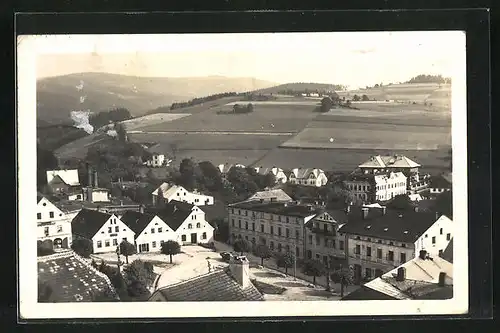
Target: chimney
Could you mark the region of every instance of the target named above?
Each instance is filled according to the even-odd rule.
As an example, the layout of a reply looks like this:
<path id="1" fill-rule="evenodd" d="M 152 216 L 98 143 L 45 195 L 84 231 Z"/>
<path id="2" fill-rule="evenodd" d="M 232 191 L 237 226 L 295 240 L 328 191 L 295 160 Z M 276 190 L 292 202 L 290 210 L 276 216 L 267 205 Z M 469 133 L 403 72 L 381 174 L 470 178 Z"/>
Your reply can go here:
<path id="1" fill-rule="evenodd" d="M 120 206 L 123 206 L 123 200 L 120 200 Z"/>
<path id="2" fill-rule="evenodd" d="M 94 187 L 97 188 L 98 188 L 98 177 L 97 170 L 95 170 L 94 173 Z"/>
<path id="3" fill-rule="evenodd" d="M 93 197 L 92 192 L 93 194 L 92 187 L 88 187 L 86 190 L 87 197 L 87 201 L 89 202 L 93 202 L 93 198 L 91 197 Z"/>
<path id="4" fill-rule="evenodd" d="M 142 214 L 144 214 L 144 207 L 145 206 L 141 205 L 139 207 L 139 212 Z"/>
<path id="5" fill-rule="evenodd" d="M 445 286 L 445 282 L 446 274 L 447 273 L 441 272 L 439 274 L 438 286 L 440 287 L 444 287 Z"/>
<path id="6" fill-rule="evenodd" d="M 92 173 L 93 171 L 92 172 L 92 167 L 88 165 L 87 166 L 87 170 L 88 176 L 87 185 L 88 187 L 92 187 L 93 185 Z"/>
<path id="7" fill-rule="evenodd" d="M 382 215 L 386 215 L 386 206 L 382 206 Z"/>
<path id="8" fill-rule="evenodd" d="M 365 219 L 367 218 L 369 210 L 369 208 L 365 207 L 363 207 L 362 210 L 362 218 Z"/>
<path id="9" fill-rule="evenodd" d="M 249 286 L 251 282 L 250 283 L 249 268 L 249 263 L 248 259 L 244 256 L 235 256 L 237 257 L 232 257 L 229 265 L 229 269 L 232 276 L 243 289 Z"/>
<path id="10" fill-rule="evenodd" d="M 421 250 L 419 253 L 419 258 L 423 260 L 425 260 L 427 255 L 427 251 L 425 250 Z"/>
<path id="11" fill-rule="evenodd" d="M 441 213 L 437 212 L 435 214 L 435 219 L 438 220 L 440 216 L 440 214 Z"/>
<path id="12" fill-rule="evenodd" d="M 406 271 L 404 267 L 399 267 L 397 271 L 396 281 L 400 281 L 400 282 L 405 280 L 406 276 Z"/>

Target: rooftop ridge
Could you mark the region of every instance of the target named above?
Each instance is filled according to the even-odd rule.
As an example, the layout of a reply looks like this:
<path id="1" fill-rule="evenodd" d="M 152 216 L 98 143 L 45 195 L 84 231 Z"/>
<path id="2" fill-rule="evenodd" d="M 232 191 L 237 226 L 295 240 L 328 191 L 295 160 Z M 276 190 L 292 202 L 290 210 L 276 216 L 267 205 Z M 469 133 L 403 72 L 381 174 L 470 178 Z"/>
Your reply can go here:
<path id="1" fill-rule="evenodd" d="M 162 290 L 180 285 L 197 280 L 198 279 L 203 278 L 207 276 L 214 275 L 215 273 L 219 273 L 222 271 L 226 272 L 227 274 L 228 268 L 215 268 L 213 271 L 203 274 L 193 277 L 192 278 L 177 282 L 176 283 L 164 286 L 155 290 L 161 291 Z"/>

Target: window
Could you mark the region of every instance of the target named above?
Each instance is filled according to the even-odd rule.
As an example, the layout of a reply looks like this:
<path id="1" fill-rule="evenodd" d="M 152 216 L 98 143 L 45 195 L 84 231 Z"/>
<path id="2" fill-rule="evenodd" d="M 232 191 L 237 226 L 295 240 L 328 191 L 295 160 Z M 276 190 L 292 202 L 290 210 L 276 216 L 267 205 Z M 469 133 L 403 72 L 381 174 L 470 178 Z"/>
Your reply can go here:
<path id="1" fill-rule="evenodd" d="M 192 229 L 192 224 L 190 224 L 192 223 L 188 224 L 188 229 Z"/>
<path id="2" fill-rule="evenodd" d="M 282 236 L 282 232 L 281 227 L 278 227 L 278 235 L 281 236 Z"/>
<path id="3" fill-rule="evenodd" d="M 402 242 L 401 247 L 406 248 L 406 244 L 404 242 L 403 244 Z"/>
<path id="4" fill-rule="evenodd" d="M 108 227 L 108 233 L 112 233 L 112 227 Z"/>
<path id="5" fill-rule="evenodd" d="M 282 247 L 282 246 L 279 242 L 277 248 L 279 253 L 280 251 L 281 253 Z"/>
<path id="6" fill-rule="evenodd" d="M 390 242 L 389 245 L 392 246 L 395 244 L 392 242 Z"/>
<path id="7" fill-rule="evenodd" d="M 245 229 L 248 230 L 248 222 L 245 222 Z"/>
<path id="8" fill-rule="evenodd" d="M 299 238 L 299 230 L 295 230 L 295 237 L 298 238 Z"/>
<path id="9" fill-rule="evenodd" d="M 449 232 L 446 236 L 446 240 L 448 241 L 451 240 L 451 235 Z"/>
<path id="10" fill-rule="evenodd" d="M 105 247 L 109 247 L 110 245 L 110 240 L 105 240 Z"/>
<path id="11" fill-rule="evenodd" d="M 44 227 L 44 232 L 45 236 L 49 236 L 49 227 Z"/>
<path id="12" fill-rule="evenodd" d="M 378 240 L 377 243 L 382 243 L 382 240 Z"/>
<path id="13" fill-rule="evenodd" d="M 261 232 L 264 233 L 264 226 L 265 225 L 261 224 Z"/>
<path id="14" fill-rule="evenodd" d="M 41 213 L 37 213 L 37 219 L 41 220 L 39 219 L 43 218 L 41 217 Z"/>
<path id="15" fill-rule="evenodd" d="M 378 248 L 380 249 L 377 249 L 377 259 L 382 259 L 382 249 Z"/>
<path id="16" fill-rule="evenodd" d="M 320 237 L 318 236 L 316 236 L 316 245 L 318 245 L 319 246 L 321 242 L 320 241 Z"/>
<path id="17" fill-rule="evenodd" d="M 436 238 L 434 235 L 432 238 L 432 244 L 435 244 L 436 242 Z"/>
<path id="18" fill-rule="evenodd" d="M 440 228 L 440 235 L 444 234 L 443 233 L 443 228 Z"/>
<path id="19" fill-rule="evenodd" d="M 186 235 L 182 235 L 181 238 L 181 239 L 184 243 L 186 240 Z"/>
<path id="20" fill-rule="evenodd" d="M 274 234 L 274 227 L 272 226 L 270 226 L 270 234 Z"/>
<path id="21" fill-rule="evenodd" d="M 401 264 L 406 262 L 406 253 L 401 253 L 400 256 L 400 260 Z"/>
<path id="22" fill-rule="evenodd" d="M 289 223 L 289 217 L 286 217 L 286 223 Z"/>
<path id="23" fill-rule="evenodd" d="M 310 235 L 308 236 L 309 244 L 312 244 L 312 235 Z"/>
<path id="24" fill-rule="evenodd" d="M 371 247 L 368 246 L 366 249 L 366 256 L 371 257 Z"/>
<path id="25" fill-rule="evenodd" d="M 344 250 L 344 241 L 340 240 L 339 243 L 339 248 L 340 250 Z"/>
<path id="26" fill-rule="evenodd" d="M 152 247 L 155 248 L 156 248 L 156 241 L 153 241 L 152 243 Z"/>
<path id="27" fill-rule="evenodd" d="M 49 216 L 50 218 L 54 218 L 54 212 L 49 212 Z"/>
<path id="28" fill-rule="evenodd" d="M 255 231 L 255 223 L 252 223 L 252 231 Z"/>
<path id="29" fill-rule="evenodd" d="M 202 239 L 206 239 L 207 237 L 207 236 L 206 232 L 203 232 L 202 235 Z"/>
<path id="30" fill-rule="evenodd" d="M 232 226 L 235 227 L 235 221 L 236 220 L 232 219 Z"/>
<path id="31" fill-rule="evenodd" d="M 238 210 L 238 215 L 241 215 L 241 210 Z"/>
<path id="32" fill-rule="evenodd" d="M 289 238 L 290 236 L 290 231 L 287 227 L 286 232 L 286 237 Z"/>
<path id="33" fill-rule="evenodd" d="M 300 255 L 300 251 L 299 247 L 296 247 L 296 252 L 295 250 L 296 257 L 299 257 Z"/>
<path id="34" fill-rule="evenodd" d="M 355 254 L 359 255 L 360 253 L 360 245 L 356 245 L 355 248 Z"/>
<path id="35" fill-rule="evenodd" d="M 366 268 L 365 271 L 365 277 L 369 279 L 371 279 L 371 275 L 372 271 L 371 268 Z"/>
<path id="36" fill-rule="evenodd" d="M 270 243 L 270 249 L 273 250 L 274 250 L 274 243 L 272 240 Z"/>
<path id="37" fill-rule="evenodd" d="M 126 242 L 127 240 L 127 238 L 125 237 L 121 239 L 123 240 L 122 241 Z"/>
<path id="38" fill-rule="evenodd" d="M 102 241 L 97 241 L 97 248 L 102 248 Z"/>
<path id="39" fill-rule="evenodd" d="M 238 228 L 241 228 L 241 220 L 238 220 Z"/>
<path id="40" fill-rule="evenodd" d="M 245 216 L 248 216 L 248 211 L 245 211 Z"/>
<path id="41" fill-rule="evenodd" d="M 232 214 L 234 214 L 234 208 L 232 208 L 231 211 Z"/>
<path id="42" fill-rule="evenodd" d="M 394 253 L 393 251 L 389 251 L 388 254 L 388 261 L 394 261 Z"/>
<path id="43" fill-rule="evenodd" d="M 115 228 L 115 232 L 119 232 L 119 226 L 116 226 Z"/>
<path id="44" fill-rule="evenodd" d="M 158 233 L 161 233 L 162 232 L 162 228 L 160 228 L 162 227 L 158 228 Z"/>
<path id="45" fill-rule="evenodd" d="M 59 233 L 63 231 L 63 227 L 60 225 L 58 225 L 57 228 L 57 232 Z"/>
<path id="46" fill-rule="evenodd" d="M 443 250 L 439 250 L 439 254 L 438 252 L 439 257 L 442 257 L 443 254 Z"/>
<path id="47" fill-rule="evenodd" d="M 112 242 L 113 240 L 113 245 L 116 246 L 118 245 L 118 243 L 117 239 L 113 239 Z"/>

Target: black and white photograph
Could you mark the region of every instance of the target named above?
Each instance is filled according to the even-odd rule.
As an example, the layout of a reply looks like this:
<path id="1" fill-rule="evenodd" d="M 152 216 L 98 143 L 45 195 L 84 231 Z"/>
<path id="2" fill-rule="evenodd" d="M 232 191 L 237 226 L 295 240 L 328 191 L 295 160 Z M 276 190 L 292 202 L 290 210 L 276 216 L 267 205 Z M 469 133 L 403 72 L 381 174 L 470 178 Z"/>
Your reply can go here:
<path id="1" fill-rule="evenodd" d="M 25 318 L 248 317 L 264 316 L 464 314 L 468 308 L 467 183 L 465 33 L 457 31 L 374 31 L 370 32 L 246 33 L 130 35 L 65 35 L 19 36 L 18 43 L 19 251 L 20 315 Z"/>

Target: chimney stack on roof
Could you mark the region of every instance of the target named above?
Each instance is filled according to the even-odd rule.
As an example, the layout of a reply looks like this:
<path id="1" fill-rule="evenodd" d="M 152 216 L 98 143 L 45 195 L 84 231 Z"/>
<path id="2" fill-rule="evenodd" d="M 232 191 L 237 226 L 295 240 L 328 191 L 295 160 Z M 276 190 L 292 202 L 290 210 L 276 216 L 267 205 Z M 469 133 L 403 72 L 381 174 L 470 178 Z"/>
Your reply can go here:
<path id="1" fill-rule="evenodd" d="M 406 271 L 404 267 L 399 267 L 397 271 L 396 281 L 400 281 L 400 282 L 405 280 L 406 276 Z"/>
<path id="2" fill-rule="evenodd" d="M 382 215 L 386 215 L 386 210 L 387 210 L 386 206 L 382 206 Z"/>
<path id="3" fill-rule="evenodd" d="M 419 254 L 419 258 L 423 260 L 425 260 L 427 256 L 427 251 L 425 250 L 420 250 Z"/>
<path id="4" fill-rule="evenodd" d="M 231 258 L 229 266 L 229 269 L 232 276 L 243 289 L 249 286 L 251 282 L 250 283 L 249 267 L 249 263 L 248 259 L 244 256 L 236 256 Z"/>
<path id="5" fill-rule="evenodd" d="M 367 218 L 369 212 L 369 208 L 366 207 L 362 207 L 362 218 L 365 219 Z"/>
<path id="6" fill-rule="evenodd" d="M 439 287 L 443 287 L 445 286 L 445 282 L 446 274 L 445 272 L 440 272 L 439 275 L 438 285 Z"/>
<path id="7" fill-rule="evenodd" d="M 94 170 L 94 187 L 97 188 L 98 188 L 98 175 L 97 170 Z"/>
<path id="8" fill-rule="evenodd" d="M 440 214 L 441 213 L 437 212 L 435 214 L 435 219 L 438 220 L 440 216 Z"/>

